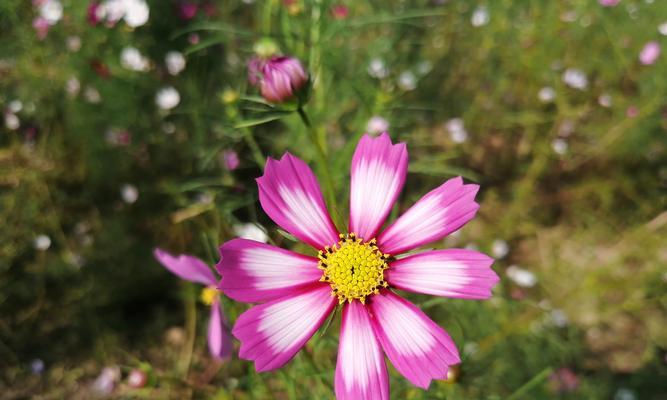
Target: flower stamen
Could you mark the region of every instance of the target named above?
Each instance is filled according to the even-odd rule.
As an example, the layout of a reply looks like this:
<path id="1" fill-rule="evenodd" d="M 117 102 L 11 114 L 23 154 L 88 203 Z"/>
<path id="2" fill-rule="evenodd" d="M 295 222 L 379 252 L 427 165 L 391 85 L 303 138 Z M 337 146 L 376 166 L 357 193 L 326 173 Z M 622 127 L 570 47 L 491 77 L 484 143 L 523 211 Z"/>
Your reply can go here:
<path id="1" fill-rule="evenodd" d="M 338 296 L 340 304 L 357 299 L 364 304 L 367 296 L 379 293 L 380 288 L 385 288 L 389 285 L 384 279 L 384 270 L 388 268 L 387 260 L 389 254 L 383 254 L 377 246 L 375 238 L 365 242 L 354 233 L 340 235 L 340 241 L 332 247 L 327 246 L 319 252 L 318 268 L 324 272 L 319 281 L 329 283 L 332 289 L 332 296 Z"/>

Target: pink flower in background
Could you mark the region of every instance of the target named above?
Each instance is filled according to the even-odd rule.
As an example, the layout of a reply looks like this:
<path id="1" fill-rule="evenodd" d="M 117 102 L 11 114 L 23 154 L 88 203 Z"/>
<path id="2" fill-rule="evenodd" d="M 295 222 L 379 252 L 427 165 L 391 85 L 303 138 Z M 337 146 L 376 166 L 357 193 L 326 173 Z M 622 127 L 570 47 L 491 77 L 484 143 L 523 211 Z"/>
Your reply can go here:
<path id="1" fill-rule="evenodd" d="M 458 351 L 450 336 L 415 305 L 397 295 L 392 289 L 463 299 L 484 299 L 491 296 L 491 289 L 500 279 L 490 267 L 494 260 L 478 251 L 461 249 L 432 250 L 395 259 L 396 256 L 437 241 L 457 230 L 474 217 L 479 206 L 475 201 L 478 185 L 464 183 L 460 177 L 451 179 L 424 196 L 385 229 L 380 231 L 404 185 L 408 164 L 408 155 L 405 143 L 392 144 L 389 135 L 385 133 L 375 139 L 366 134 L 362 137 L 352 158 L 349 233 L 339 234 L 329 215 L 317 179 L 305 162 L 287 153 L 280 160 L 268 159 L 263 176 L 257 179 L 260 203 L 267 214 L 282 228 L 320 252 L 317 259 L 251 240 L 233 239 L 220 247 L 221 261 L 215 266 L 222 277 L 219 287 L 227 296 L 240 302 L 260 303 L 239 316 L 232 332 L 241 342 L 240 358 L 254 361 L 257 371 L 269 371 L 285 365 L 305 344 L 329 316 L 337 303 L 342 305 L 342 320 L 335 383 L 337 399 L 389 399 L 389 385 L 384 353 L 399 372 L 415 385 L 427 389 L 432 379 L 446 379 L 449 367 L 460 362 Z"/>
<path id="2" fill-rule="evenodd" d="M 630 105 L 626 110 L 626 116 L 629 118 L 636 118 L 639 114 L 639 109 L 638 107 L 634 105 Z"/>
<path id="3" fill-rule="evenodd" d="M 612 7 L 617 5 L 620 1 L 621 0 L 599 0 L 599 4 L 600 4 L 605 7 Z"/>
<path id="4" fill-rule="evenodd" d="M 349 8 L 346 6 L 342 4 L 337 4 L 332 6 L 331 11 L 332 16 L 337 20 L 342 20 L 346 19 L 349 15 Z"/>
<path id="5" fill-rule="evenodd" d="M 87 10 L 87 20 L 90 25 L 95 26 L 101 22 L 103 18 L 103 10 L 100 3 L 96 1 L 89 3 Z"/>
<path id="6" fill-rule="evenodd" d="M 643 48 L 640 53 L 639 58 L 640 62 L 644 65 L 652 65 L 657 60 L 661 53 L 661 49 L 660 44 L 656 41 L 649 41 Z"/>
<path id="7" fill-rule="evenodd" d="M 226 320 L 222 313 L 218 292 L 216 288 L 217 283 L 216 278 L 210 268 L 201 260 L 195 257 L 187 255 L 180 255 L 175 257 L 158 248 L 154 250 L 154 257 L 167 269 L 182 279 L 193 282 L 205 285 L 206 287 L 202 293 L 202 300 L 207 304 L 211 306 L 211 310 L 208 329 L 208 342 L 209 350 L 212 356 L 217 359 L 224 359 L 232 355 L 232 345 L 231 338 L 227 331 L 226 324 Z"/>
<path id="8" fill-rule="evenodd" d="M 225 150 L 222 155 L 223 160 L 225 168 L 230 171 L 237 169 L 240 163 L 238 156 L 238 155 L 235 151 L 231 150 Z"/>
<path id="9" fill-rule="evenodd" d="M 573 371 L 568 368 L 560 368 L 551 374 L 549 378 L 551 385 L 552 390 L 558 393 L 564 393 L 571 392 L 577 389 L 579 385 L 579 378 Z"/>
<path id="10" fill-rule="evenodd" d="M 273 56 L 267 59 L 261 59 L 256 57 L 250 60 L 248 64 L 248 77 L 251 85 L 258 87 L 263 97 L 270 102 L 281 103 L 292 99 L 307 83 L 309 79 L 308 75 L 299 60 L 293 57 L 283 56 Z"/>
<path id="11" fill-rule="evenodd" d="M 41 40 L 45 39 L 48 33 L 50 26 L 49 22 L 44 18 L 42 17 L 38 17 L 33 20 L 33 21 L 32 25 L 36 32 L 38 39 Z"/>
<path id="12" fill-rule="evenodd" d="M 183 20 L 189 20 L 195 17 L 198 10 L 198 5 L 192 2 L 186 1 L 182 1 L 177 4 L 177 13 L 179 17 Z"/>

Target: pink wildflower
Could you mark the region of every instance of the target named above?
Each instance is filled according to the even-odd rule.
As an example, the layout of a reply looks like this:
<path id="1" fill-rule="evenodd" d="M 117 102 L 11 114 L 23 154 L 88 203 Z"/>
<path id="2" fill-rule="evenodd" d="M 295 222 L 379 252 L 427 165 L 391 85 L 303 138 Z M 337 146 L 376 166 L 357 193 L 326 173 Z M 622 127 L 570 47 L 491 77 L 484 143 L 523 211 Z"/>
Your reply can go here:
<path id="1" fill-rule="evenodd" d="M 639 58 L 641 64 L 646 65 L 650 65 L 654 64 L 656 60 L 657 60 L 661 53 L 661 49 L 660 44 L 656 41 L 649 41 L 643 48 L 640 53 Z"/>
<path id="2" fill-rule="evenodd" d="M 274 56 L 267 59 L 254 58 L 249 61 L 248 66 L 248 76 L 250 84 L 258 87 L 263 97 L 270 102 L 281 103 L 292 99 L 307 83 L 309 79 L 308 75 L 299 60 L 293 57 L 283 56 Z"/>

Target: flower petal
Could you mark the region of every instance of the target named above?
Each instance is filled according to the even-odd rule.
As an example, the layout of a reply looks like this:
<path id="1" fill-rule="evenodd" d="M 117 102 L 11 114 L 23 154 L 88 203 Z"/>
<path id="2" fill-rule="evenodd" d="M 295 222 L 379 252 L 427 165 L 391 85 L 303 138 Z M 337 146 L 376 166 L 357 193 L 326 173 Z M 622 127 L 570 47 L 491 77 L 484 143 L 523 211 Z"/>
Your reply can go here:
<path id="1" fill-rule="evenodd" d="M 246 360 L 253 360 L 257 371 L 266 371 L 278 368 L 287 363 L 312 336 L 332 310 L 336 302 L 335 298 L 331 296 L 331 289 L 329 285 L 318 284 L 312 287 L 279 299 L 253 307 L 239 316 L 233 329 L 232 334 L 241 341 L 239 357 Z"/>
<path id="2" fill-rule="evenodd" d="M 233 348 L 230 334 L 228 333 L 225 319 L 222 313 L 221 306 L 217 298 L 212 304 L 208 328 L 208 345 L 211 355 L 215 358 L 222 360 L 231 356 Z"/>
<path id="3" fill-rule="evenodd" d="M 460 362 L 458 352 L 454 343 L 448 334 L 413 304 L 385 289 L 381 294 L 373 296 L 369 306 L 374 317 L 373 321 L 374 329 L 386 354 L 396 369 L 416 386 L 427 389 L 432 379 L 445 379 L 449 366 Z"/>
<path id="4" fill-rule="evenodd" d="M 167 269 L 182 279 L 206 285 L 216 285 L 216 279 L 210 268 L 201 260 L 192 256 L 182 254 L 175 257 L 161 249 L 156 248 L 153 253 L 155 258 Z"/>
<path id="5" fill-rule="evenodd" d="M 246 239 L 234 239 L 223 244 L 220 248 L 221 259 L 216 268 L 222 278 L 219 284 L 219 289 L 232 299 L 245 302 L 264 302 L 284 296 L 318 280 L 322 276 L 322 272 L 317 268 L 318 260 L 270 245 Z"/>
<path id="6" fill-rule="evenodd" d="M 474 217 L 479 206 L 474 199 L 480 186 L 473 184 L 464 185 L 461 176 L 449 180 L 439 187 L 431 191 L 419 200 L 380 235 L 377 240 L 380 248 L 385 253 L 395 255 L 405 252 L 430 242 L 438 240 L 458 229 Z"/>
<path id="7" fill-rule="evenodd" d="M 338 356 L 335 379 L 336 400 L 355 400 L 359 399 L 374 400 L 389 399 L 389 382 L 383 353 L 372 327 L 371 319 L 364 305 L 357 300 L 345 305 L 343 311 Z"/>
<path id="8" fill-rule="evenodd" d="M 338 233 L 329 215 L 317 180 L 313 173 L 306 163 L 287 152 L 279 161 L 271 158 L 267 160 L 264 175 L 257 179 L 260 203 L 267 214 L 281 227 L 303 241 L 318 249 L 322 249 L 326 246 L 335 244 L 339 241 Z"/>
<path id="9" fill-rule="evenodd" d="M 350 212 L 349 232 L 354 232 L 359 237 L 369 240 L 373 238 L 391 210 L 403 187 L 406 177 L 408 162 L 408 155 L 405 143 L 401 143 L 393 145 L 388 134 L 384 132 L 380 137 L 373 138 L 365 134 L 361 139 L 352 158 L 351 175 Z"/>
<path id="10" fill-rule="evenodd" d="M 429 251 L 394 261 L 385 273 L 385 277 L 390 286 L 409 291 L 440 296 L 469 299 L 485 299 L 491 297 L 491 290 L 499 281 L 499 277 L 490 267 L 494 260 L 490 257 L 477 251 L 462 249 L 441 250 Z"/>

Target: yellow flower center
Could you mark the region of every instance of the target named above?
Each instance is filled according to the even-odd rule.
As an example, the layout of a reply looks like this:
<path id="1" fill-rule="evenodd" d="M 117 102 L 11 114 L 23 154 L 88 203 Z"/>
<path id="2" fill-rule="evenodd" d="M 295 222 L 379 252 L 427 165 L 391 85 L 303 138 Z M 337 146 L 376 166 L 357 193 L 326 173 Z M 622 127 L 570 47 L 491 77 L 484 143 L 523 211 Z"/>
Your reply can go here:
<path id="1" fill-rule="evenodd" d="M 211 286 L 206 286 L 202 291 L 200 297 L 201 301 L 205 304 L 209 306 L 213 304 L 213 302 L 217 299 L 219 291 L 215 287 Z"/>
<path id="2" fill-rule="evenodd" d="M 320 281 L 330 283 L 332 290 L 332 296 L 337 295 L 340 303 L 357 299 L 364 303 L 366 296 L 378 293 L 380 288 L 388 286 L 384 278 L 384 270 L 388 268 L 386 259 L 390 256 L 382 253 L 376 245 L 375 238 L 365 243 L 361 238 L 357 238 L 354 232 L 346 235 L 340 234 L 341 240 L 332 247 L 327 246 L 324 250 L 319 252 L 319 259 L 318 268 L 324 271 Z"/>

